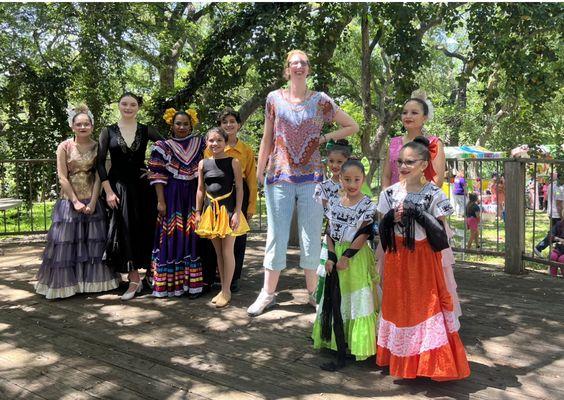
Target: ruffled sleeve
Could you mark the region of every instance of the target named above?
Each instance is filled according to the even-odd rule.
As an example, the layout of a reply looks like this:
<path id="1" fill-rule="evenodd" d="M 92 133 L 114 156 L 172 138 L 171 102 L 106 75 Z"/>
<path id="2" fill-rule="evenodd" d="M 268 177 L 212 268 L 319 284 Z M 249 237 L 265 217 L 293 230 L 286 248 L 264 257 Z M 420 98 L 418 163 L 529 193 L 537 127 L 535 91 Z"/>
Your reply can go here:
<path id="1" fill-rule="evenodd" d="M 328 200 L 328 197 L 325 191 L 323 186 L 323 182 L 316 184 L 316 186 L 314 192 L 313 197 L 316 202 L 320 204 L 323 204 L 323 200 Z"/>
<path id="2" fill-rule="evenodd" d="M 159 183 L 167 185 L 169 174 L 166 168 L 167 163 L 170 159 L 170 153 L 166 145 L 165 141 L 158 140 L 152 147 L 151 150 L 151 156 L 148 164 L 149 172 L 150 170 L 149 178 L 151 185 Z"/>
<path id="3" fill-rule="evenodd" d="M 453 214 L 454 210 L 449 200 L 446 196 L 443 191 L 434 185 L 435 189 L 433 193 L 433 200 L 430 206 L 429 211 L 433 216 L 437 217 L 447 216 Z"/>
<path id="4" fill-rule="evenodd" d="M 274 100 L 275 92 L 270 92 L 267 97 L 265 107 L 265 118 L 271 121 L 275 119 L 276 115 L 275 110 L 275 102 Z"/>
<path id="5" fill-rule="evenodd" d="M 378 203 L 377 207 L 377 211 L 383 215 L 387 213 L 391 208 L 391 205 L 386 192 L 391 189 L 389 187 L 388 189 L 382 190 L 380 194 Z"/>
<path id="6" fill-rule="evenodd" d="M 361 225 L 366 222 L 371 223 L 375 221 L 376 217 L 377 207 L 375 203 L 371 201 L 367 198 L 369 202 L 366 209 L 363 213 L 360 219 L 360 225 Z"/>

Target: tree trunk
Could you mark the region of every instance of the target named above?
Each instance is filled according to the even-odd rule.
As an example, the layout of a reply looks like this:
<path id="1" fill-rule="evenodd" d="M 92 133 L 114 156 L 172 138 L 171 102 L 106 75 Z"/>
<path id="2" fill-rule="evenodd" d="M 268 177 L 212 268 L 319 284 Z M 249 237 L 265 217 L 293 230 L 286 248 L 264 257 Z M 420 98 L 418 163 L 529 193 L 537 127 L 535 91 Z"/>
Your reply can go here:
<path id="1" fill-rule="evenodd" d="M 159 94 L 163 96 L 172 93 L 174 90 L 174 80 L 176 69 L 176 62 L 174 65 L 170 65 L 170 64 L 162 66 L 159 72 L 159 83 L 160 85 L 159 90 Z"/>

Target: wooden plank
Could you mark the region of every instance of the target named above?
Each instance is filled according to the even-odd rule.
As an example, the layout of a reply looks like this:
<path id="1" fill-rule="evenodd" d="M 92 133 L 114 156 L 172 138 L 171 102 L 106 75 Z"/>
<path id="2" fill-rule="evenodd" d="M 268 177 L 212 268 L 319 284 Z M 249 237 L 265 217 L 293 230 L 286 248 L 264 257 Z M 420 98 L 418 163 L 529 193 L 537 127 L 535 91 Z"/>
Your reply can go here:
<path id="1" fill-rule="evenodd" d="M 22 387 L 0 376 L 0 398 L 5 399 L 16 400 L 20 399 L 35 400 L 46 400 L 46 398 L 38 395 L 30 391 L 24 387 Z"/>
<path id="2" fill-rule="evenodd" d="M 367 383 L 375 389 L 373 390 L 379 390 L 378 386 L 381 386 L 376 382 L 371 381 Z M 331 385 L 320 385 L 320 387 L 324 387 L 326 389 L 331 390 Z M 294 384 L 298 385 L 298 387 L 301 382 L 300 381 L 295 379 Z M 296 370 L 296 375 L 298 375 L 303 371 Z M 66 327 L 67 333 L 69 328 L 67 325 Z M 440 392 L 445 393 L 445 391 L 441 389 Z M 119 332 L 114 332 L 119 335 L 121 332 L 117 331 Z M 481 398 L 483 396 L 476 396 L 477 398 Z M 484 397 L 484 398 L 489 397 L 493 397 L 491 396 L 492 395 Z M 368 371 L 363 371 L 364 374 Z M 278 367 L 275 368 L 279 368 L 279 365 Z M 453 397 L 456 398 L 456 396 Z M 295 368 L 295 363 L 294 366 Z M 391 386 L 391 381 L 390 384 Z"/>
<path id="3" fill-rule="evenodd" d="M 209 299 L 154 299 L 147 295 L 126 303 L 119 302 L 118 293 L 85 295 L 61 301 L 47 301 L 34 294 L 30 283 L 36 271 L 38 259 L 20 257 L 25 267 L 14 268 L 15 254 L 11 264 L 0 263 L 0 289 L 4 293 L 0 303 L 0 341 L 44 356 L 46 348 L 55 349 L 60 364 L 68 370 L 78 370 L 86 385 L 100 382 L 100 391 L 86 393 L 95 397 L 112 392 L 103 382 L 117 385 L 147 398 L 184 396 L 196 394 L 203 398 L 215 398 L 218 393 L 229 393 L 230 398 L 321 398 L 325 399 L 389 397 L 400 398 L 498 399 L 561 398 L 560 372 L 564 367 L 562 351 L 558 349 L 564 338 L 558 327 L 563 323 L 558 302 L 564 291 L 560 283 L 530 275 L 515 277 L 492 270 L 465 268 L 455 270 L 464 309 L 461 334 L 469 352 L 473 376 L 464 381 L 438 384 L 424 379 L 404 381 L 383 375 L 372 360 L 351 364 L 342 372 L 331 374 L 319 370 L 318 364 L 329 358 L 326 354 L 314 351 L 308 338 L 313 317 L 312 309 L 300 303 L 306 300 L 302 273 L 296 269 L 286 271 L 280 281 L 282 306 L 257 318 L 247 318 L 244 308 L 253 301 L 262 283 L 261 268 L 246 268 L 241 292 L 234 296 L 233 306 L 220 312 L 208 304 Z M 257 265 L 263 257 L 252 249 L 246 261 Z M 53 380 L 63 379 L 61 370 L 51 374 Z M 13 389 L 23 382 L 8 381 Z M 159 390 L 150 390 L 150 385 L 160 385 Z M 292 249 L 291 264 L 296 259 Z"/>

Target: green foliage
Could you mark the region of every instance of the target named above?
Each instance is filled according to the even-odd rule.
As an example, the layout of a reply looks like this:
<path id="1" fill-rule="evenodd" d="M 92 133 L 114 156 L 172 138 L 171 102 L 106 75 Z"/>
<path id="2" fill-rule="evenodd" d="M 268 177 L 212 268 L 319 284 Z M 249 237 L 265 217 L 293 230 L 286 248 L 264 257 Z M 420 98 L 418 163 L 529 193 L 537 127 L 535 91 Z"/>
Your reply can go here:
<path id="1" fill-rule="evenodd" d="M 414 89 L 423 87 L 435 105 L 435 117 L 426 127 L 449 142 L 473 144 L 478 141 L 495 150 L 507 150 L 522 143 L 560 145 L 562 130 L 562 56 L 563 8 L 561 3 L 530 4 L 526 3 L 285 3 L 3 3 L 0 7 L 0 148 L 2 158 L 53 158 L 57 143 L 69 135 L 65 112 L 66 105 L 86 102 L 94 112 L 97 128 L 117 119 L 115 100 L 124 89 L 143 94 L 147 104 L 140 117 L 165 130 L 161 115 L 166 107 L 196 107 L 201 119 L 200 132 L 215 124 L 215 114 L 225 106 L 241 108 L 245 119 L 243 137 L 257 148 L 262 134 L 264 100 L 268 92 L 285 84 L 282 74 L 287 50 L 298 48 L 309 53 L 313 71 L 308 83 L 313 89 L 327 91 L 361 126 L 376 153 L 386 137 L 399 133 L 398 109 Z M 361 20 L 366 20 L 372 45 L 369 64 L 371 104 L 364 108 L 361 83 L 366 76 L 362 69 Z M 377 126 L 387 129 L 381 143 L 375 145 Z M 361 135 L 350 139 L 358 150 L 361 146 Z M 28 193 L 30 187 L 21 187 L 19 194 Z"/>

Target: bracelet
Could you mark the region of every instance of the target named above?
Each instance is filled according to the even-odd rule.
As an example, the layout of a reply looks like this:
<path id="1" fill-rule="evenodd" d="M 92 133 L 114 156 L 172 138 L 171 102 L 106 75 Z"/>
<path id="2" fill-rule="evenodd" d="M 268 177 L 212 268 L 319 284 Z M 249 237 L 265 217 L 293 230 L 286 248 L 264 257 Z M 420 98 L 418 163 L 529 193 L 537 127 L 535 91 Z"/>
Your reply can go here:
<path id="1" fill-rule="evenodd" d="M 344 256 L 348 258 L 353 258 L 359 250 L 357 249 L 348 248 L 343 252 L 342 256 Z"/>

